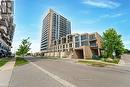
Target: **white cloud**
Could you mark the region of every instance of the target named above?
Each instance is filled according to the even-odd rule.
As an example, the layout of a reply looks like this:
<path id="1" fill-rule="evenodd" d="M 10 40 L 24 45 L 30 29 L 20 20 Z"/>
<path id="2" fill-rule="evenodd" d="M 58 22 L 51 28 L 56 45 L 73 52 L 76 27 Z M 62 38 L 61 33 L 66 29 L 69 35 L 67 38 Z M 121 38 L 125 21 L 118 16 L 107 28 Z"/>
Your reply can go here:
<path id="1" fill-rule="evenodd" d="M 103 18 L 112 18 L 119 17 L 125 15 L 122 13 L 118 13 L 114 14 L 106 14 L 100 17 Z"/>
<path id="2" fill-rule="evenodd" d="M 126 45 L 130 45 L 130 41 L 124 41 L 125 46 Z"/>
<path id="3" fill-rule="evenodd" d="M 110 8 L 111 9 L 116 8 L 120 6 L 120 3 L 109 0 L 86 0 L 82 3 L 89 5 L 101 8 Z"/>

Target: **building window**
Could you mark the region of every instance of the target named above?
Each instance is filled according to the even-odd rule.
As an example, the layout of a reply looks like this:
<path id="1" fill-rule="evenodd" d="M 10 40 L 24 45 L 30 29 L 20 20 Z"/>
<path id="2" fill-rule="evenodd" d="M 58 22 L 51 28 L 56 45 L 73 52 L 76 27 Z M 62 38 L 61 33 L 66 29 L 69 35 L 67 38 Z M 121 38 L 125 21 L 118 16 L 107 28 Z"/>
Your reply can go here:
<path id="1" fill-rule="evenodd" d="M 82 35 L 81 38 L 81 40 L 86 40 L 87 39 L 86 35 Z"/>
<path id="2" fill-rule="evenodd" d="M 75 39 L 75 41 L 79 41 L 79 36 L 76 36 Z"/>
<path id="3" fill-rule="evenodd" d="M 58 40 L 58 44 L 62 43 L 61 42 L 61 40 Z"/>
<path id="4" fill-rule="evenodd" d="M 75 43 L 75 46 L 76 48 L 79 47 L 79 42 Z"/>
<path id="5" fill-rule="evenodd" d="M 66 48 L 68 48 L 68 45 L 66 43 Z"/>
<path id="6" fill-rule="evenodd" d="M 82 43 L 81 41 L 81 46 L 87 46 L 88 44 L 88 42 L 87 41 L 83 41 Z"/>
<path id="7" fill-rule="evenodd" d="M 70 42 L 69 47 L 72 47 L 72 43 L 71 44 Z"/>
<path id="8" fill-rule="evenodd" d="M 97 45 L 96 46 L 96 41 L 91 41 L 90 44 L 90 46 L 92 46 L 96 47 Z"/>
<path id="9" fill-rule="evenodd" d="M 89 38 L 91 40 L 92 40 L 96 39 L 95 34 L 94 35 L 90 35 Z"/>
<path id="10" fill-rule="evenodd" d="M 65 45 L 63 45 L 63 48 L 65 48 Z"/>

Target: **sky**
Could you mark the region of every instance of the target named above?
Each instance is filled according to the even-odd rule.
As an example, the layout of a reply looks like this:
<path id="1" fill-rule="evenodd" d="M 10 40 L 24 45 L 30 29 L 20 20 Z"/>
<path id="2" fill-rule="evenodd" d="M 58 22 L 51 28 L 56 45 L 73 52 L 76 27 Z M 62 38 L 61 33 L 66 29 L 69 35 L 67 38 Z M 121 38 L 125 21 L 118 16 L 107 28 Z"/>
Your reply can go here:
<path id="1" fill-rule="evenodd" d="M 129 6 L 130 0 L 15 0 L 15 4 L 14 9 L 15 7 L 14 17 L 14 21 L 16 25 L 15 34 L 14 32 L 13 46 L 12 51 L 14 52 L 18 49 L 19 45 L 24 38 L 30 37 L 30 40 L 32 44 L 31 47 L 31 52 L 39 52 L 40 50 L 41 31 L 42 29 L 42 21 L 48 11 L 49 7 L 50 8 L 54 10 L 68 19 L 69 19 L 72 25 L 71 26 L 72 33 L 90 33 L 97 32 L 102 35 L 103 32 L 109 28 L 115 28 L 118 33 L 122 35 L 122 39 L 125 46 L 125 48 L 130 49 L 130 4 Z"/>

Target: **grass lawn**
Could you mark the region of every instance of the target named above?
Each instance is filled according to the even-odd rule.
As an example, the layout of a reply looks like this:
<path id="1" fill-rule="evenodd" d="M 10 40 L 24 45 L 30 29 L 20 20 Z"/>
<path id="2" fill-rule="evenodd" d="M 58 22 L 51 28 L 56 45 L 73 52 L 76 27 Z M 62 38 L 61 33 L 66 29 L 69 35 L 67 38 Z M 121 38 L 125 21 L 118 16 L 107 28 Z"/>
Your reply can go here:
<path id="1" fill-rule="evenodd" d="M 1 58 L 0 61 L 0 67 L 1 67 L 7 63 L 9 60 L 10 62 L 10 58 Z"/>
<path id="2" fill-rule="evenodd" d="M 20 66 L 26 64 L 30 63 L 29 62 L 23 58 L 19 57 L 16 57 L 16 61 L 15 66 Z"/>
<path id="3" fill-rule="evenodd" d="M 103 62 L 99 61 L 87 60 L 79 60 L 78 62 L 80 63 L 89 65 L 97 67 L 104 67 L 109 65 L 110 66 L 114 65 L 114 64 Z"/>
<path id="4" fill-rule="evenodd" d="M 40 57 L 43 59 L 51 59 L 56 60 L 61 58 L 58 57 L 53 57 L 49 56 L 51 57 L 47 56 Z"/>

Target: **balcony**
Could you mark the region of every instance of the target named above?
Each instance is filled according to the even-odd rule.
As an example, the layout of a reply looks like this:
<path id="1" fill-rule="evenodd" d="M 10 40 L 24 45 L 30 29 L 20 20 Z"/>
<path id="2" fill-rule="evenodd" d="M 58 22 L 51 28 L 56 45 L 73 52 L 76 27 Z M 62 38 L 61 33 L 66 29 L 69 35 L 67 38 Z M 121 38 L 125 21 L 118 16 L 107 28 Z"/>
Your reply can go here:
<path id="1" fill-rule="evenodd" d="M 87 35 L 81 35 L 81 40 L 83 41 L 88 40 L 88 39 Z"/>
<path id="2" fill-rule="evenodd" d="M 98 47 L 98 45 L 94 43 L 90 43 L 90 47 Z"/>
<path id="3" fill-rule="evenodd" d="M 3 37 L 7 39 L 8 41 L 10 39 L 9 36 L 8 36 L 4 34 L 3 33 Z"/>
<path id="4" fill-rule="evenodd" d="M 89 38 L 89 41 L 96 41 L 96 38 Z"/>
<path id="5" fill-rule="evenodd" d="M 56 39 L 54 42 L 53 40 L 53 45 L 56 45 L 57 43 Z"/>
<path id="6" fill-rule="evenodd" d="M 58 40 L 58 44 L 61 44 L 61 40 Z"/>
<path id="7" fill-rule="evenodd" d="M 78 48 L 80 46 L 79 42 L 76 42 L 75 44 L 75 48 Z"/>
<path id="8" fill-rule="evenodd" d="M 79 40 L 79 36 L 76 36 L 75 38 L 75 42 L 78 42 Z"/>
<path id="9" fill-rule="evenodd" d="M 62 37 L 62 42 L 61 40 L 62 44 L 66 43 L 66 38 L 64 37 Z"/>
<path id="10" fill-rule="evenodd" d="M 0 26 L 0 32 L 7 34 L 7 28 L 4 26 Z"/>
<path id="11" fill-rule="evenodd" d="M 95 34 L 93 34 L 89 36 L 89 41 L 93 41 L 97 39 L 96 38 Z"/>
<path id="12" fill-rule="evenodd" d="M 4 20 L 0 20 L 0 31 L 6 34 L 7 34 L 7 25 L 5 21 Z"/>
<path id="13" fill-rule="evenodd" d="M 7 40 L 8 45 L 11 46 L 12 44 L 13 43 L 9 40 Z"/>
<path id="14" fill-rule="evenodd" d="M 68 43 L 73 41 L 73 36 L 72 35 L 68 35 L 67 37 L 67 41 Z"/>
<path id="15" fill-rule="evenodd" d="M 81 46 L 88 46 L 88 41 L 82 41 L 81 44 Z"/>

